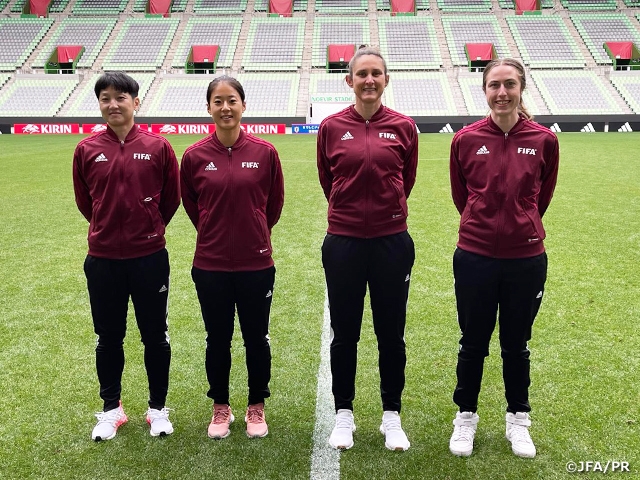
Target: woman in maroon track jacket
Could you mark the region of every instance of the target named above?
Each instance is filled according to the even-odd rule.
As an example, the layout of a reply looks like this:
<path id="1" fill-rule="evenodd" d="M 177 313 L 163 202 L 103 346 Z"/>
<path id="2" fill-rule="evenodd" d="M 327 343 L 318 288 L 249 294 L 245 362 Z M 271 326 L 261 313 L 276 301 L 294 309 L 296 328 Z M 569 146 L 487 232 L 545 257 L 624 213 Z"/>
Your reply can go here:
<path id="1" fill-rule="evenodd" d="M 483 87 L 490 110 L 488 117 L 464 128 L 453 137 L 450 158 L 450 176 L 453 201 L 461 216 L 457 246 L 453 260 L 453 266 L 459 325 L 462 333 L 457 366 L 457 384 L 452 398 L 459 408 L 453 423 L 454 431 L 450 441 L 450 450 L 454 455 L 471 456 L 476 428 L 479 418 L 476 412 L 482 377 L 484 359 L 489 353 L 490 339 L 498 319 L 507 409 L 506 418 L 506 436 L 515 455 L 531 458 L 537 454 L 528 430 L 530 426 L 528 392 L 530 381 L 530 355 L 527 344 L 531 337 L 532 326 L 542 300 L 547 272 L 547 258 L 543 243 L 545 232 L 541 220 L 552 198 L 558 173 L 559 151 L 557 136 L 545 127 L 533 122 L 522 101 L 522 93 L 526 86 L 525 70 L 520 63 L 512 59 L 490 61 L 484 72 Z"/>
<path id="2" fill-rule="evenodd" d="M 401 396 L 404 388 L 406 359 L 404 334 L 410 277 L 415 255 L 413 242 L 407 230 L 407 200 L 415 182 L 418 154 L 417 128 L 412 119 L 382 105 L 381 97 L 389 80 L 386 63 L 377 49 L 365 47 L 358 50 L 350 62 L 346 82 L 355 91 L 355 104 L 323 120 L 319 128 L 317 143 L 317 160 L 320 182 L 328 202 L 328 229 L 322 248 L 322 259 L 326 279 L 332 330 L 331 357 L 332 385 L 337 421 L 328 441 L 333 448 L 344 449 L 353 447 L 355 381 L 357 358 L 357 346 L 360 336 L 366 289 L 369 288 L 374 328 L 378 343 L 380 379 L 383 418 L 380 430 L 385 436 L 385 446 L 391 450 L 407 450 L 410 444 L 400 422 Z"/>
<path id="3" fill-rule="evenodd" d="M 212 419 L 208 429 L 208 437 L 216 439 L 226 438 L 230 433 L 229 427 L 234 418 L 229 403 L 229 380 L 231 364 L 231 345 L 236 307 L 245 348 L 248 374 L 248 406 L 245 417 L 247 436 L 264 437 L 268 432 L 264 411 L 264 401 L 270 394 L 271 357 L 269 341 L 269 317 L 275 277 L 275 267 L 272 257 L 271 230 L 280 217 L 284 199 L 284 187 L 281 166 L 277 151 L 269 142 L 245 133 L 239 124 L 246 107 L 244 91 L 239 81 L 224 75 L 211 81 L 207 93 L 207 109 L 217 126 L 214 133 L 191 146 L 184 153 L 180 170 L 183 205 L 198 233 L 192 272 L 207 334 L 205 365 L 210 388 L 207 394 L 214 402 Z"/>

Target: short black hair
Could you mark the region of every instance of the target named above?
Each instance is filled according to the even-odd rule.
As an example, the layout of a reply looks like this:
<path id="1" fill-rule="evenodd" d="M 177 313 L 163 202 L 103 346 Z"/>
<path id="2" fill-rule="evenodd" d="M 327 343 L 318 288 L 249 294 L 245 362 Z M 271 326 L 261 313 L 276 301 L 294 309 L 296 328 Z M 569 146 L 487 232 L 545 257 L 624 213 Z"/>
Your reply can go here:
<path id="1" fill-rule="evenodd" d="M 99 98 L 101 91 L 110 87 L 112 87 L 118 92 L 130 94 L 132 98 L 137 98 L 139 91 L 139 85 L 136 80 L 135 80 L 124 72 L 106 72 L 100 76 L 96 82 L 94 89 L 97 98 Z"/>

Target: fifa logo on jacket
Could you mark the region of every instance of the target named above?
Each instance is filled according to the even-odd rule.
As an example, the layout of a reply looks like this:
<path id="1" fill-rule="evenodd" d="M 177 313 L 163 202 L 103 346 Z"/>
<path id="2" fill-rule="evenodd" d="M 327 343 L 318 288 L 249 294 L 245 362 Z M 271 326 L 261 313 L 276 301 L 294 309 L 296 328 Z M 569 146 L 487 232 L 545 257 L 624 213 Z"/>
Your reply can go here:
<path id="1" fill-rule="evenodd" d="M 396 139 L 396 135 L 393 133 L 380 132 L 379 134 L 379 138 L 394 139 Z"/>
<path id="2" fill-rule="evenodd" d="M 259 163 L 255 162 L 242 162 L 241 164 L 241 168 L 259 168 Z"/>
<path id="3" fill-rule="evenodd" d="M 151 160 L 151 155 L 146 153 L 133 153 L 133 159 L 138 160 Z"/>
<path id="4" fill-rule="evenodd" d="M 530 155 L 536 155 L 536 153 L 537 149 L 529 148 L 518 147 L 517 152 L 518 153 Z"/>

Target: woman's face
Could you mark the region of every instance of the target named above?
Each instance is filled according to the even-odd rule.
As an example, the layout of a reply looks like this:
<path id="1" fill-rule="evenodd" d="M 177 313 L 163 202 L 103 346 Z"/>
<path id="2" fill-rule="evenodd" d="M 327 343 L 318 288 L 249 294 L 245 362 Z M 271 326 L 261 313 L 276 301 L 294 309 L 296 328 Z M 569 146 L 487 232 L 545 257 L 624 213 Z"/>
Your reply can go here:
<path id="1" fill-rule="evenodd" d="M 242 101 L 238 91 L 229 84 L 225 82 L 220 82 L 211 93 L 207 107 L 207 111 L 211 116 L 216 125 L 216 129 L 231 130 L 239 128 L 242 115 L 246 108 L 246 104 Z"/>
<path id="2" fill-rule="evenodd" d="M 492 115 L 494 118 L 498 117 L 518 120 L 518 108 L 521 102 L 522 84 L 517 70 L 513 66 L 505 65 L 498 65 L 490 70 L 486 77 L 485 90 L 486 99 Z"/>
<path id="3" fill-rule="evenodd" d="M 385 75 L 383 62 L 381 58 L 376 55 L 363 55 L 355 60 L 353 67 L 353 76 L 347 75 L 346 80 L 347 84 L 353 89 L 357 100 L 363 103 L 372 103 L 381 102 L 381 98 L 385 88 L 388 84 L 389 76 Z"/>

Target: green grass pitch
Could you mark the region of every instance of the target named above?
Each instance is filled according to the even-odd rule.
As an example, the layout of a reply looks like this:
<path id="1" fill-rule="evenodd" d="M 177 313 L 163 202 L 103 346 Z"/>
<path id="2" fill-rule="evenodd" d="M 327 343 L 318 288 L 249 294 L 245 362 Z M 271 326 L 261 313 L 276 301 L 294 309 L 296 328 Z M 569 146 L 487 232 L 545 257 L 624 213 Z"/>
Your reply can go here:
<path id="1" fill-rule="evenodd" d="M 279 149 L 286 182 L 285 208 L 273 235 L 277 272 L 271 321 L 273 367 L 270 399 L 266 409 L 271 434 L 262 440 L 248 440 L 244 433 L 243 410 L 246 404 L 246 372 L 239 328 L 234 335 L 231 402 L 238 418 L 228 439 L 214 442 L 205 435 L 211 412 L 204 369 L 204 331 L 190 271 L 196 233 L 181 207 L 167 230 L 172 271 L 169 317 L 173 356 L 168 404 L 176 433 L 166 438 L 150 438 L 144 419 L 147 395 L 139 335 L 131 315 L 125 347 L 127 358 L 123 383 L 123 402 L 130 419 L 113 441 L 96 443 L 89 440 L 95 412 L 101 408 L 94 362 L 95 343 L 82 265 L 86 252 L 87 223 L 75 207 L 71 177 L 71 157 L 80 136 L 0 136 L 0 479 L 309 479 L 310 473 L 324 295 L 320 248 L 326 226 L 326 203 L 317 179 L 314 136 L 266 136 Z M 533 461 L 514 457 L 504 436 L 504 401 L 499 352 L 495 334 L 485 368 L 474 454 L 468 459 L 454 457 L 447 451 L 455 408 L 452 401 L 458 338 L 451 266 L 459 217 L 451 201 L 448 180 L 448 155 L 451 135 L 421 134 L 418 179 L 409 202 L 409 227 L 416 244 L 417 256 L 412 278 L 406 334 L 408 360 L 402 419 L 412 445 L 407 453 L 387 452 L 378 429 L 381 416 L 375 342 L 369 312 L 365 313 L 359 359 L 355 413 L 358 426 L 354 448 L 339 455 L 341 479 L 511 479 L 602 478 L 602 473 L 567 474 L 566 462 L 628 461 L 630 471 L 620 479 L 640 476 L 640 364 L 638 327 L 640 318 L 640 136 L 636 133 L 562 133 L 560 174 L 555 196 L 545 218 L 549 271 L 546 293 L 530 344 L 532 352 L 532 435 L 539 452 Z M 178 157 L 199 136 L 171 136 Z"/>

